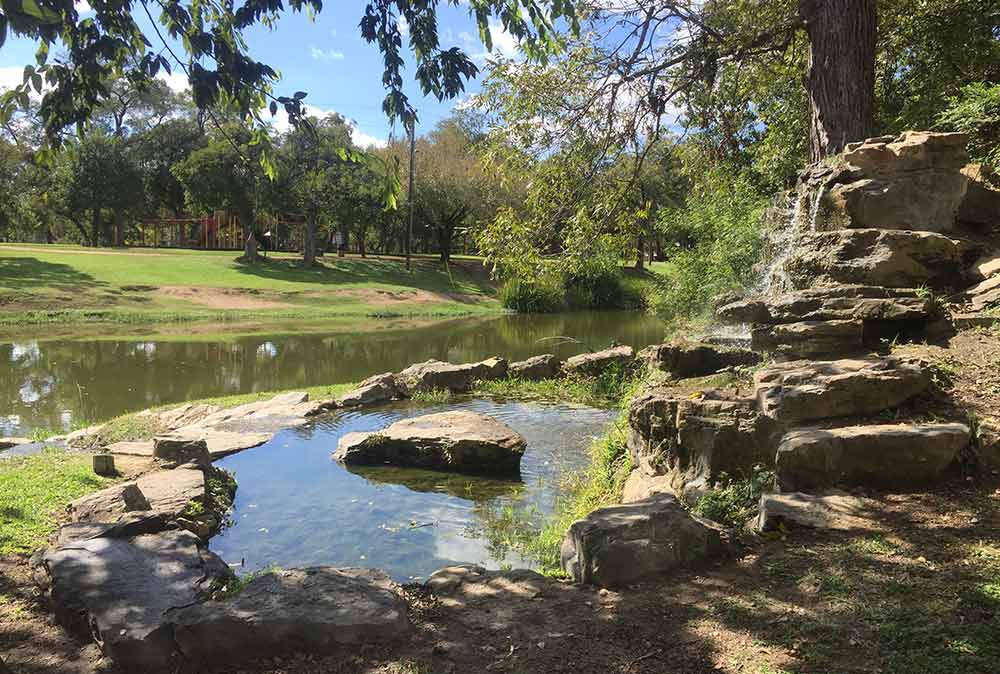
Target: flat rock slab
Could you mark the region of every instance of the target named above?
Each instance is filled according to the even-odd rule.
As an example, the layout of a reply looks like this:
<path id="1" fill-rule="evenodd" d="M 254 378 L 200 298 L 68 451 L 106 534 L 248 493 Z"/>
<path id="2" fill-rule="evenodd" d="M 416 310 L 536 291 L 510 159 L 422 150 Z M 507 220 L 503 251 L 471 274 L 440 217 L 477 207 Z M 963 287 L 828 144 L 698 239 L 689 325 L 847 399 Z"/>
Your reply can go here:
<path id="1" fill-rule="evenodd" d="M 756 365 L 761 359 L 761 355 L 748 349 L 735 348 L 707 343 L 679 341 L 665 344 L 652 345 L 640 351 L 638 358 L 651 367 L 668 373 L 678 379 L 706 376 L 731 367 Z"/>
<path id="2" fill-rule="evenodd" d="M 895 407 L 926 390 L 930 383 L 930 378 L 923 368 L 889 358 L 875 359 L 845 359 L 830 361 L 800 361 L 776 364 L 758 371 L 755 375 L 755 395 L 759 409 L 769 417 L 783 423 L 794 423 L 816 419 L 873 414 Z"/>
<path id="3" fill-rule="evenodd" d="M 100 537 L 81 541 L 46 553 L 42 559 L 42 573 L 47 575 L 53 603 L 61 620 L 73 624 L 82 617 L 91 627 L 104 652 L 126 671 L 143 672 L 172 671 L 175 666 L 173 630 L 166 616 L 171 609 L 191 605 L 201 599 L 213 580 L 222 578 L 227 568 L 221 560 L 202 546 L 197 537 L 187 531 L 166 531 L 127 539 Z"/>
<path id="4" fill-rule="evenodd" d="M 925 293 L 919 294 L 913 289 L 895 289 L 875 286 L 839 285 L 825 288 L 813 288 L 765 297 L 753 297 L 726 304 L 717 309 L 716 315 L 724 321 L 742 323 L 774 324 L 793 323 L 805 321 L 861 320 L 900 321 L 925 320 L 934 313 L 932 297 Z"/>
<path id="5" fill-rule="evenodd" d="M 169 618 L 174 627 L 174 639 L 187 662 L 232 665 L 251 659 L 295 653 L 331 654 L 366 645 L 390 642 L 405 634 L 409 629 L 406 604 L 386 575 L 377 570 L 320 568 L 282 570 L 265 574 L 250 581 L 240 593 L 222 601 L 209 601 L 170 612 Z"/>
<path id="6" fill-rule="evenodd" d="M 957 423 L 944 424 L 911 424 L 852 426 L 827 429 L 802 429 L 789 432 L 783 438 L 778 448 L 775 463 L 777 482 L 781 491 L 800 491 L 839 486 L 863 486 L 897 488 L 909 488 L 928 484 L 943 473 L 955 458 L 958 452 L 970 443 L 970 427 Z"/>
<path id="7" fill-rule="evenodd" d="M 339 397 L 336 402 L 338 407 L 353 407 L 370 405 L 388 401 L 397 398 L 402 397 L 403 393 L 396 376 L 392 373 L 383 373 L 366 379 L 359 384 L 357 388 Z"/>
<path id="8" fill-rule="evenodd" d="M 68 509 L 73 522 L 115 522 L 126 513 L 141 511 L 151 511 L 173 519 L 183 512 L 190 501 L 203 501 L 205 496 L 205 476 L 202 470 L 194 467 L 182 467 L 172 470 L 161 470 L 141 477 L 135 481 L 118 484 L 73 501 Z"/>
<path id="9" fill-rule="evenodd" d="M 552 581 L 537 572 L 525 569 L 516 569 L 504 571 L 488 570 L 478 565 L 458 565 L 440 569 L 432 573 L 424 585 L 439 597 L 461 597 L 465 598 L 494 596 L 499 593 L 529 599 L 536 599 L 544 595 Z"/>
<path id="10" fill-rule="evenodd" d="M 963 288 L 976 257 L 976 249 L 966 242 L 931 232 L 873 229 L 853 229 L 804 234 L 785 266 L 793 286 L 800 289 L 823 285 L 856 284 L 894 288 L 912 288 L 923 286 L 938 289 Z"/>
<path id="11" fill-rule="evenodd" d="M 399 421 L 380 431 L 369 433 L 347 433 L 340 441 L 332 458 L 345 464 L 368 465 L 385 464 L 480 474 L 517 474 L 526 445 L 524 438 L 506 425 L 491 417 L 466 411 L 449 411 Z"/>
<path id="12" fill-rule="evenodd" d="M 634 361 L 635 355 L 634 349 L 629 346 L 620 346 L 609 349 L 592 353 L 581 354 L 567 359 L 562 366 L 563 371 L 568 374 L 576 373 L 596 376 L 613 367 L 627 367 Z"/>
<path id="13" fill-rule="evenodd" d="M 754 349 L 771 353 L 784 358 L 798 358 L 851 355 L 863 350 L 864 328 L 863 320 L 851 320 L 809 321 L 772 325 L 756 325 L 751 332 L 751 342 Z"/>
<path id="14" fill-rule="evenodd" d="M 667 494 L 676 495 L 672 477 L 668 475 L 649 475 L 637 468 L 630 473 L 623 487 L 622 502 L 626 504 L 637 502 L 658 494 Z"/>
<path id="15" fill-rule="evenodd" d="M 536 381 L 558 377 L 562 363 L 555 354 L 543 354 L 521 361 L 511 363 L 508 370 L 508 375 L 515 378 L 532 381 Z"/>
<path id="16" fill-rule="evenodd" d="M 727 547 L 724 541 L 722 528 L 714 523 L 694 517 L 685 510 L 675 496 L 659 494 L 638 502 L 601 508 L 572 524 L 562 544 L 561 553 L 562 568 L 577 582 L 607 587 L 623 586 L 642 578 L 666 573 L 678 568 L 691 566 L 724 553 Z"/>
<path id="17" fill-rule="evenodd" d="M 6 450 L 20 445 L 29 444 L 32 442 L 30 439 L 17 437 L 5 437 L 0 439 L 0 450 Z"/>
<path id="18" fill-rule="evenodd" d="M 795 492 L 764 494 L 761 498 L 756 528 L 760 531 L 771 531 L 788 526 L 848 531 L 861 530 L 880 530 L 878 508 L 874 501 L 842 492 L 834 492 L 817 495 Z"/>

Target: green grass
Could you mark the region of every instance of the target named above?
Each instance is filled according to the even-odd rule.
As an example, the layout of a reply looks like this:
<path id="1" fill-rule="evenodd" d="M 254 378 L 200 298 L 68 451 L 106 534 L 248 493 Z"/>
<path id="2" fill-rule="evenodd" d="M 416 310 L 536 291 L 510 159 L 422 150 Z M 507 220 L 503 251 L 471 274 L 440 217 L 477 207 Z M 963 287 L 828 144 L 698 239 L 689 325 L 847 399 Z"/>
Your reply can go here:
<path id="1" fill-rule="evenodd" d="M 60 513 L 70 501 L 111 484 L 113 480 L 98 476 L 92 472 L 92 459 L 90 454 L 48 449 L 38 455 L 0 460 L 0 555 L 27 553 L 45 544 L 48 537 L 56 528 Z"/>
<path id="2" fill-rule="evenodd" d="M 524 400 L 546 400 L 577 403 L 595 406 L 617 406 L 636 385 L 636 375 L 631 371 L 626 371 L 616 368 L 610 368 L 598 377 L 569 375 L 565 377 L 534 381 L 515 378 L 476 382 L 474 393 L 504 398 L 514 398 Z"/>
<path id="3" fill-rule="evenodd" d="M 446 266 L 428 258 L 415 258 L 412 271 L 407 271 L 401 259 L 327 256 L 321 266 L 306 268 L 293 256 L 280 254 L 254 265 L 236 262 L 237 252 L 151 249 L 111 250 L 68 246 L 0 245 L 0 298 L 7 304 L 0 325 L 26 325 L 72 323 L 144 324 L 187 321 L 312 320 L 342 316 L 448 316 L 494 313 L 501 309 L 479 260 L 461 260 Z M 208 307 L 189 298 L 165 294 L 158 289 L 174 287 L 220 289 L 247 301 L 269 302 L 272 306 Z M 415 298 L 413 291 L 424 291 L 424 295 Z"/>

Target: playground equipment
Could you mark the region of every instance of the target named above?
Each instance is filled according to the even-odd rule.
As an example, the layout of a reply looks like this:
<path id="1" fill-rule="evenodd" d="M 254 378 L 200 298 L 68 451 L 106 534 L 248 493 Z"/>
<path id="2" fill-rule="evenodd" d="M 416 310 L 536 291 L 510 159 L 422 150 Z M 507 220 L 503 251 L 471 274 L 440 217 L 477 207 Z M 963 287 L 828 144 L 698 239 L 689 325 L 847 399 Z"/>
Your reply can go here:
<path id="1" fill-rule="evenodd" d="M 136 224 L 138 237 L 128 243 L 144 247 L 166 247 L 217 250 L 240 250 L 244 247 L 243 230 L 238 216 L 224 211 L 218 211 L 209 216 L 172 218 L 146 218 Z M 255 228 L 259 242 L 268 241 L 270 250 L 293 251 L 301 250 L 304 236 L 304 222 L 266 215 L 258 219 Z"/>

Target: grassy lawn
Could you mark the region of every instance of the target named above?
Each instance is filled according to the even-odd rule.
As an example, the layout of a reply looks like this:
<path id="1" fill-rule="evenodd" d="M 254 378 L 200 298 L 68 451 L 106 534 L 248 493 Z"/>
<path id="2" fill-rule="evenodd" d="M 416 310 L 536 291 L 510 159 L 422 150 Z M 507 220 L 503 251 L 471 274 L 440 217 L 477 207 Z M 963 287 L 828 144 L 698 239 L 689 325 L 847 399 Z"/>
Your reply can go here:
<path id="1" fill-rule="evenodd" d="M 0 460 L 0 555 L 26 553 L 46 543 L 47 538 L 56 528 L 59 517 L 66 504 L 73 500 L 110 484 L 113 480 L 93 474 L 91 454 L 53 450 L 47 450 L 38 455 Z"/>
<path id="2" fill-rule="evenodd" d="M 430 257 L 416 257 L 413 272 L 408 272 L 400 258 L 326 257 L 321 266 L 303 268 L 295 255 L 275 254 L 259 264 L 249 265 L 236 262 L 237 252 L 154 249 L 110 250 L 78 247 L 0 244 L 0 325 L 75 322 L 147 323 L 196 320 L 231 321 L 258 319 L 317 319 L 340 316 L 442 316 L 497 312 L 500 306 L 491 296 L 493 289 L 479 260 L 461 259 L 446 267 Z"/>

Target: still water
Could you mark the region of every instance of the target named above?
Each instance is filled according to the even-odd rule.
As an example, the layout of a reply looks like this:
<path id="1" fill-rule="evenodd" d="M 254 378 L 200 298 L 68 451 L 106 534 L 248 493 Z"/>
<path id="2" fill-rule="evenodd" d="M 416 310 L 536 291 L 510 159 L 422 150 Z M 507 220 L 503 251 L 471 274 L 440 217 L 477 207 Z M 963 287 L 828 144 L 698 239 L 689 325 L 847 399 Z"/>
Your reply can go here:
<path id="1" fill-rule="evenodd" d="M 374 373 L 399 370 L 413 363 L 433 358 L 458 363 L 499 355 L 516 359 L 550 351 L 563 357 L 608 346 L 612 341 L 640 348 L 663 340 L 665 327 L 656 319 L 638 312 L 584 312 L 543 316 L 510 315 L 444 321 L 416 327 L 386 325 L 360 332 L 278 332 L 245 336 L 96 337 L 48 340 L 21 338 L 0 344 L 0 435 L 28 435 L 34 428 L 63 429 L 76 422 L 103 420 L 122 413 L 157 405 L 222 395 L 358 381 Z M 586 345 L 548 341 L 558 335 L 579 339 Z"/>
<path id="2" fill-rule="evenodd" d="M 587 465 L 587 447 L 614 417 L 614 412 L 579 406 L 485 400 L 467 400 L 442 404 L 397 404 L 372 411 L 331 413 L 306 426 L 281 432 L 270 443 L 220 460 L 215 464 L 234 472 L 238 486 L 232 525 L 211 541 L 210 547 L 231 564 L 244 564 L 238 571 L 248 572 L 271 565 L 289 568 L 314 565 L 379 567 L 401 582 L 425 577 L 438 568 L 457 563 L 476 563 L 495 569 L 507 564 L 517 568 L 532 567 L 532 562 L 499 545 L 487 534 L 499 511 L 509 507 L 539 520 L 553 510 L 561 475 Z M 345 468 L 330 459 L 340 437 L 349 432 L 378 430 L 399 419 L 449 409 L 465 409 L 493 416 L 520 432 L 528 442 L 518 482 L 437 472 L 386 467 Z"/>

